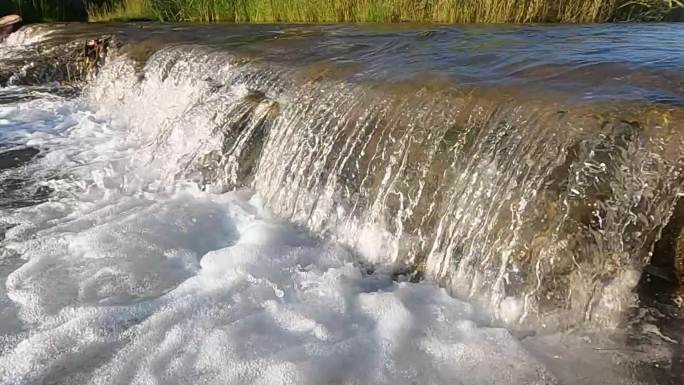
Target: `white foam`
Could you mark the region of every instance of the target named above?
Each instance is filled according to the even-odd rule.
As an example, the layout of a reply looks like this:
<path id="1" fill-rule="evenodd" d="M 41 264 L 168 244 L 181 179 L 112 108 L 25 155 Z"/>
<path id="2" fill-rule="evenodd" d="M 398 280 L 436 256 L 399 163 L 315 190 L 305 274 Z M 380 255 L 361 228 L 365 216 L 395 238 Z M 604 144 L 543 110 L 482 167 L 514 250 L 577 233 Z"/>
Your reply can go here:
<path id="1" fill-rule="evenodd" d="M 529 384 L 553 382 L 543 367 L 527 354 L 507 331 L 476 326 L 471 305 L 450 297 L 445 291 L 429 284 L 396 283 L 387 274 L 369 275 L 353 263 L 351 255 L 338 245 L 317 240 L 272 217 L 257 196 L 248 191 L 213 193 L 199 188 L 181 173 L 189 155 L 214 151 L 221 142 L 211 138 L 203 113 L 228 99 L 203 106 L 189 105 L 187 91 L 201 98 L 206 88 L 195 79 L 158 79 L 120 89 L 122 106 L 106 95 L 92 96 L 107 101 L 107 108 L 94 114 L 78 101 L 38 99 L 1 109 L 0 120 L 16 140 L 45 149 L 44 157 L 28 168 L 54 189 L 52 200 L 36 206 L 3 212 L 3 222 L 17 224 L 6 233 L 5 248 L 21 256 L 26 262 L 6 277 L 6 289 L 24 331 L 14 329 L 15 337 L 1 340 L 0 375 L 3 384 L 304 384 Z M 155 91 L 176 97 L 152 100 L 132 117 L 130 107 Z M 205 135 L 199 150 L 195 141 Z M 39 121 L 38 130 L 26 126 Z M 372 236 L 359 242 L 376 242 Z"/>
<path id="2" fill-rule="evenodd" d="M 55 31 L 54 27 L 38 24 L 33 24 L 21 28 L 8 36 L 4 41 L 0 42 L 0 46 L 11 47 L 15 48 L 18 46 L 25 46 L 38 43 L 44 40 Z"/>

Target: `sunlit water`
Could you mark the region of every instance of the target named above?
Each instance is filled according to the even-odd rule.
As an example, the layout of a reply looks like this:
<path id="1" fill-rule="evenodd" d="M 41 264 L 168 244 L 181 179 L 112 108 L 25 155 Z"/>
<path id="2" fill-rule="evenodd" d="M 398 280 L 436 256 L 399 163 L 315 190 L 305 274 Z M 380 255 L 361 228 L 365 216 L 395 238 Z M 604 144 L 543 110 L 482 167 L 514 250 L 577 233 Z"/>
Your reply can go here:
<path id="1" fill-rule="evenodd" d="M 150 155 L 146 127 L 131 126 L 120 116 L 90 108 L 87 98 L 68 99 L 36 90 L 12 87 L 0 90 L 0 97 L 7 98 L 0 107 L 0 130 L 3 142 L 13 149 L 40 148 L 41 155 L 26 163 L 19 160 L 2 170 L 3 190 L 8 190 L 8 178 L 29 178 L 21 188 L 28 207 L 2 209 L 2 282 L 0 325 L 0 383 L 5 384 L 195 384 L 448 383 L 544 383 L 551 381 L 542 366 L 529 356 L 506 330 L 477 327 L 471 305 L 454 299 L 433 285 L 394 282 L 387 274 L 368 275 L 342 247 L 317 239 L 271 216 L 253 191 L 211 193 L 181 179 L 161 185 L 157 170 L 139 159 Z M 36 200 L 32 191 L 49 188 L 49 198 Z"/>
<path id="2" fill-rule="evenodd" d="M 411 167 L 427 160 L 456 170 L 456 160 L 442 156 L 460 151 L 453 132 L 434 130 L 452 145 L 446 150 L 424 129 L 462 123 L 450 115 L 475 103 L 446 93 L 437 101 L 423 88 L 420 100 L 361 92 L 359 82 L 389 81 L 386 92 L 402 95 L 422 72 L 472 87 L 483 87 L 487 98 L 498 93 L 491 85 L 553 90 L 554 98 L 582 105 L 591 100 L 660 103 L 654 110 L 635 104 L 631 116 L 646 115 L 660 124 L 662 110 L 682 104 L 681 48 L 671 52 L 680 30 L 632 62 L 618 27 L 597 34 L 595 30 L 492 30 L 409 32 L 360 31 L 332 27 L 324 33 L 298 30 L 284 46 L 276 38 L 290 33 L 259 25 L 248 38 L 243 30 L 206 35 L 176 27 L 183 45 L 158 50 L 142 68 L 126 57 L 111 59 L 80 93 L 54 84 L 28 85 L 35 62 L 20 68 L 0 91 L 0 281 L 0 384 L 553 384 L 559 375 L 568 384 L 581 369 L 577 382 L 637 384 L 655 381 L 653 367 L 674 364 L 666 340 L 651 332 L 657 342 L 632 353 L 624 344 L 592 346 L 594 333 L 568 342 L 556 333 L 535 339 L 494 327 L 480 305 L 457 299 L 434 281 L 458 292 L 457 272 L 452 274 L 451 249 L 430 255 L 427 268 L 450 278 L 417 284 L 395 270 L 405 265 L 405 238 L 432 250 L 468 239 L 469 259 L 492 260 L 495 281 L 470 272 L 466 291 L 495 286 L 491 299 L 497 318 L 514 323 L 527 314 L 528 297 L 497 291 L 515 279 L 503 274 L 509 257 L 537 218 L 524 211 L 548 180 L 545 167 L 560 167 L 567 159 L 545 148 L 580 146 L 576 181 L 567 190 L 609 184 L 616 195 L 652 197 L 652 216 L 641 221 L 643 232 L 659 230 L 667 204 L 680 188 L 673 162 L 679 143 L 665 141 L 662 131 L 676 131 L 678 125 L 643 130 L 644 141 L 633 140 L 627 124 L 610 115 L 599 136 L 582 130 L 593 118 L 594 110 L 579 115 L 585 122 L 574 128 L 572 118 L 559 118 L 556 106 L 525 110 L 531 103 L 476 110 L 473 127 L 485 126 L 477 153 L 459 173 L 443 175 L 462 184 L 429 187 L 432 168 Z M 188 44 L 201 39 L 251 55 L 250 38 L 266 42 L 255 61 L 280 62 L 286 69 L 238 71 L 239 61 Z M 444 214 L 434 219 L 435 245 L 408 217 L 425 209 L 419 205 L 424 183 L 429 193 L 449 192 Z M 602 296 L 606 318 L 623 313 L 638 266 L 627 265 Z M 293 81 L 275 79 L 293 63 L 315 66 L 310 75 L 336 79 L 352 71 L 349 83 L 333 87 L 327 83 L 293 87 Z M 550 33 L 569 40 L 565 49 L 548 51 L 542 66 L 522 63 L 524 39 L 548 39 Z M 12 36 L 0 53 L 19 58 L 54 31 L 40 29 Z M 565 222 L 550 222 L 547 236 L 532 243 L 567 244 Z M 600 244 L 605 250 L 640 251 L 641 244 L 618 233 L 619 246 Z M 511 209 L 495 204 L 519 197 L 511 228 L 500 230 Z M 600 172 L 596 154 L 607 148 L 616 170 Z M 621 63 L 607 68 L 633 77 L 629 82 L 606 76 L 602 61 Z M 579 62 L 590 39 L 598 42 L 588 65 Z M 607 218 L 606 235 L 628 226 L 619 219 Z M 170 30 L 164 27 L 150 33 L 155 47 Z M 350 191 L 361 170 L 366 173 L 358 193 Z M 644 40 L 662 36 L 661 27 L 651 26 Z M 120 33 L 136 41 L 140 33 L 125 27 Z M 342 69 L 318 69 L 322 58 Z M 370 217 L 352 217 L 365 203 Z M 579 192 L 564 192 L 568 208 Z M 375 188 L 367 203 L 357 197 Z M 625 203 L 610 201 L 618 215 Z M 633 191 L 617 185 L 629 178 Z M 504 125 L 497 117 L 511 118 L 516 124 Z M 510 160 L 495 158 L 504 148 Z M 473 49 L 492 54 L 473 57 Z M 367 167 L 364 155 L 375 152 Z"/>

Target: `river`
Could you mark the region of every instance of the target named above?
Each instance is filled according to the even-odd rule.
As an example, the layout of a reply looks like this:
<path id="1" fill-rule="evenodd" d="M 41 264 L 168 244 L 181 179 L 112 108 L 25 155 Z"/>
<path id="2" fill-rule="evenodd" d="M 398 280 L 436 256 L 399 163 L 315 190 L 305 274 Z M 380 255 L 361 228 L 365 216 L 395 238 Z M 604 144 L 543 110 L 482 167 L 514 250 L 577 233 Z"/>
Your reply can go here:
<path id="1" fill-rule="evenodd" d="M 675 296 L 673 247 L 658 239 L 684 225 L 682 196 L 684 175 L 684 24 L 656 24 L 487 26 L 217 25 L 133 23 L 129 24 L 52 24 L 25 26 L 0 45 L 0 281 L 0 384 L 682 384 L 684 326 Z"/>

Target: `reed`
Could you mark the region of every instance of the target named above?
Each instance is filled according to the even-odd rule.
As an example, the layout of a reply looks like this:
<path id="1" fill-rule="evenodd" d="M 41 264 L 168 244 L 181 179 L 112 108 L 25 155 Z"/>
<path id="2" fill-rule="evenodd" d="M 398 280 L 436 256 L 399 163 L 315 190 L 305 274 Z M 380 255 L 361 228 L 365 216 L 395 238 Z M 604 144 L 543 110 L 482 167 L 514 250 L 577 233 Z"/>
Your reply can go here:
<path id="1" fill-rule="evenodd" d="M 239 22 L 294 22 L 317 23 L 350 22 L 376 22 L 383 23 L 406 22 L 467 23 L 514 23 L 537 22 L 582 23 L 619 21 L 650 21 L 683 19 L 684 0 L 126 0 L 127 3 L 144 3 L 156 18 L 166 21 L 194 21 L 211 22 L 216 21 Z"/>
<path id="2" fill-rule="evenodd" d="M 123 21 L 146 20 L 152 20 L 158 18 L 153 9 L 149 0 L 122 0 L 118 1 L 107 1 L 100 3 L 87 3 L 86 7 L 89 21 L 97 22 L 104 21 Z"/>
<path id="3" fill-rule="evenodd" d="M 0 12 L 7 13 L 19 13 L 26 21 L 50 21 L 81 20 L 88 16 L 81 0 L 0 0 L 3 4 L 0 8 Z"/>
<path id="4" fill-rule="evenodd" d="M 0 0 L 0 12 L 18 12 L 27 20 L 71 20 L 88 18 L 93 21 L 117 20 L 154 19 L 165 21 L 288 22 L 323 23 L 348 22 L 371 22 L 386 23 L 403 22 L 466 23 L 516 23 L 539 22 L 582 23 L 620 21 L 641 21 L 684 20 L 684 0 Z"/>

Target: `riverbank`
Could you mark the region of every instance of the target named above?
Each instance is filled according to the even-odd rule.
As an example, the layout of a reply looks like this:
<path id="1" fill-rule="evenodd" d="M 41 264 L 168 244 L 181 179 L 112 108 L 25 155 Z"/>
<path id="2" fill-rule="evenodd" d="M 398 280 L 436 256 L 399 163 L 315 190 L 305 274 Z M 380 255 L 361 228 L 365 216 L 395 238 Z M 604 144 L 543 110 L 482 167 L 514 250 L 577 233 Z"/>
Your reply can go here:
<path id="1" fill-rule="evenodd" d="M 19 13 L 28 21 L 82 20 L 99 21 L 151 20 L 170 21 L 221 22 L 254 22 L 361 23 L 365 22 L 382 23 L 414 22 L 425 23 L 588 23 L 631 21 L 684 21 L 684 3 L 679 0 L 645 0 L 641 1 L 623 0 L 469 0 L 465 1 L 445 0 L 286 0 L 279 1 L 263 0 L 96 0 L 55 2 L 43 0 L 28 1 L 10 0 L 8 4 L 0 5 L 0 13 Z"/>

